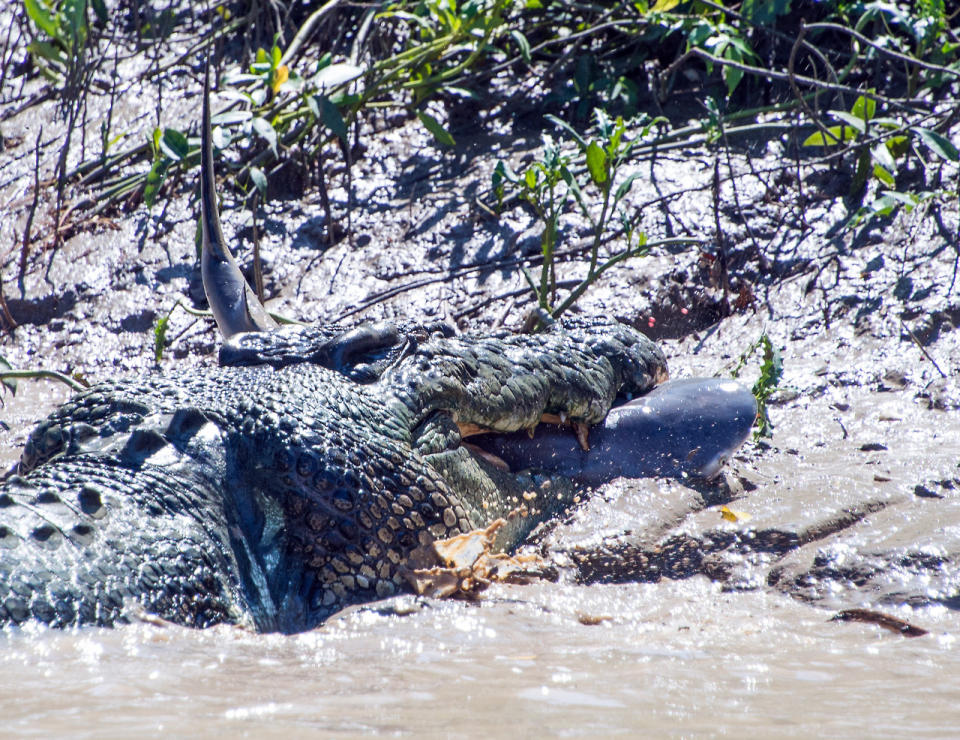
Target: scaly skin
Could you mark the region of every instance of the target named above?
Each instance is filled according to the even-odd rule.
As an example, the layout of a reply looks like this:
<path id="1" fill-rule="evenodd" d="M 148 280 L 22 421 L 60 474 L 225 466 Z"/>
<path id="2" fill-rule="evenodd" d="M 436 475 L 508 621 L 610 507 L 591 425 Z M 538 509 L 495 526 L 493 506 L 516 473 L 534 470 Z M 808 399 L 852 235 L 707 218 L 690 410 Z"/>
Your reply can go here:
<path id="1" fill-rule="evenodd" d="M 592 424 L 602 420 L 617 394 L 641 393 L 666 374 L 663 354 L 640 333 L 614 323 L 567 325 L 537 336 L 451 337 L 437 327 L 370 325 L 352 329 L 292 329 L 269 333 L 238 334 L 223 347 L 220 368 L 148 376 L 105 383 L 75 397 L 32 432 L 17 472 L 0 487 L 0 624 L 36 620 L 57 626 L 81 624 L 111 625 L 126 618 L 132 606 L 191 627 L 239 621 L 263 630 L 296 631 L 312 627 L 343 606 L 393 594 L 402 587 L 402 568 L 409 552 L 420 545 L 485 525 L 513 509 L 525 487 L 536 483 L 499 472 L 462 447 L 457 424 L 506 431 L 532 427 L 545 412 Z M 510 546 L 569 499 L 552 495 L 506 533 L 501 544 Z"/>

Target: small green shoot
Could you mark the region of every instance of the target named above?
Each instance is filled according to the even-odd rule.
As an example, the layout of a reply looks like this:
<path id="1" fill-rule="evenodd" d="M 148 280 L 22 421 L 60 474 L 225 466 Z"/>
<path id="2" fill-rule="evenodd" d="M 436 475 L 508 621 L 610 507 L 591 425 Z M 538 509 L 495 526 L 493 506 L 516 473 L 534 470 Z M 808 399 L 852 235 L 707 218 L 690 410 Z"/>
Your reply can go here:
<path id="1" fill-rule="evenodd" d="M 157 366 L 161 365 L 163 351 L 166 340 L 166 335 L 169 322 L 170 314 L 157 319 L 154 328 L 154 359 Z"/>
<path id="2" fill-rule="evenodd" d="M 769 415 L 768 400 L 781 382 L 783 371 L 782 357 L 779 350 L 773 343 L 767 333 L 763 332 L 758 339 L 749 346 L 741 356 L 737 365 L 731 373 L 732 377 L 737 378 L 742 370 L 758 350 L 762 350 L 760 373 L 752 388 L 752 392 L 757 401 L 758 411 L 753 438 L 755 442 L 763 438 L 771 438 L 774 425 Z"/>
<path id="3" fill-rule="evenodd" d="M 72 71 L 78 68 L 88 40 L 87 0 L 65 0 L 51 3 L 46 0 L 23 0 L 24 10 L 38 32 L 27 47 L 41 73 L 55 83 L 62 84 Z M 101 21 L 106 23 L 107 13 L 103 0 L 92 0 L 90 4 Z"/>

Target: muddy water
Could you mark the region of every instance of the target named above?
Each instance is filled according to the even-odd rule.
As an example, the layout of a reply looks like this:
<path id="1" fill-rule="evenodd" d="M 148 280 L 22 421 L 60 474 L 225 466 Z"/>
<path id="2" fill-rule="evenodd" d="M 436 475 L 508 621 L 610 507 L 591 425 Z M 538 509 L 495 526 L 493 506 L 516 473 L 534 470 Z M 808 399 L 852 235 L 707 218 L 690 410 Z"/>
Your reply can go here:
<path id="1" fill-rule="evenodd" d="M 947 610 L 927 610 L 912 617 L 932 630 L 928 636 L 906 640 L 869 625 L 828 623 L 828 614 L 777 595 L 725 594 L 703 579 L 668 584 L 569 588 L 554 586 L 500 587 L 482 604 L 419 602 L 407 597 L 350 613 L 313 632 L 296 636 L 257 636 L 233 628 L 193 631 L 139 624 L 111 631 L 17 633 L 0 637 L 0 706 L 5 736 L 123 738 L 136 735 L 288 737 L 368 734 L 465 737 L 646 735 L 660 737 L 810 737 L 955 737 L 960 680 L 959 619 Z"/>

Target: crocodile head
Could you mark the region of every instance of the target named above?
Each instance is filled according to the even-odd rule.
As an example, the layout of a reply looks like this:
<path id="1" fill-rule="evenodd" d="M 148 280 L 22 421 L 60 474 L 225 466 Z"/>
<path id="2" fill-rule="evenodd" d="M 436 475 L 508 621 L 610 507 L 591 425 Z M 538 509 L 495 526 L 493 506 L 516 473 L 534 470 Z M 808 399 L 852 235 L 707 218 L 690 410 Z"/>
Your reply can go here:
<path id="1" fill-rule="evenodd" d="M 585 441 L 589 426 L 602 422 L 613 405 L 642 394 L 667 377 L 666 361 L 659 348 L 639 332 L 615 322 L 582 321 L 557 324 L 539 335 L 454 335 L 446 325 L 367 324 L 351 328 L 290 327 L 272 332 L 241 333 L 225 341 L 219 356 L 223 367 L 270 367 L 277 371 L 302 373 L 305 367 L 322 369 L 351 401 L 339 412 L 338 423 L 349 419 L 367 439 L 376 437 L 389 447 L 398 445 L 404 457 L 432 470 L 431 478 L 455 504 L 455 516 L 445 518 L 456 529 L 483 527 L 498 517 L 510 517 L 510 523 L 500 531 L 499 545 L 507 547 L 517 543 L 537 523 L 569 504 L 576 490 L 563 476 L 553 477 L 514 473 L 496 456 L 467 440 L 481 434 L 497 437 L 524 430 L 533 431 L 542 421 L 567 423 L 569 438 Z M 528 468 L 514 458 L 513 470 Z M 391 494 L 410 499 L 398 490 Z"/>

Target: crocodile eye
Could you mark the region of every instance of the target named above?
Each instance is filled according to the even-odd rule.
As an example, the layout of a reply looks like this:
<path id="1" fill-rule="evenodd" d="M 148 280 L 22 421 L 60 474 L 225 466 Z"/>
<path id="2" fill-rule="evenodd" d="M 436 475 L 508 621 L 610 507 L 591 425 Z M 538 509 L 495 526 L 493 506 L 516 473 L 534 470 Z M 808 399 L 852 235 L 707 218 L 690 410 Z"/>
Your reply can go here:
<path id="1" fill-rule="evenodd" d="M 364 324 L 348 329 L 337 327 L 299 327 L 270 332 L 254 332 L 237 334 L 224 343 L 220 352 L 220 365 L 236 366 L 267 365 L 277 368 L 298 364 L 314 364 L 339 372 L 359 383 L 374 383 L 385 370 L 401 359 L 416 341 L 410 331 L 402 330 L 392 323 L 382 322 Z"/>

